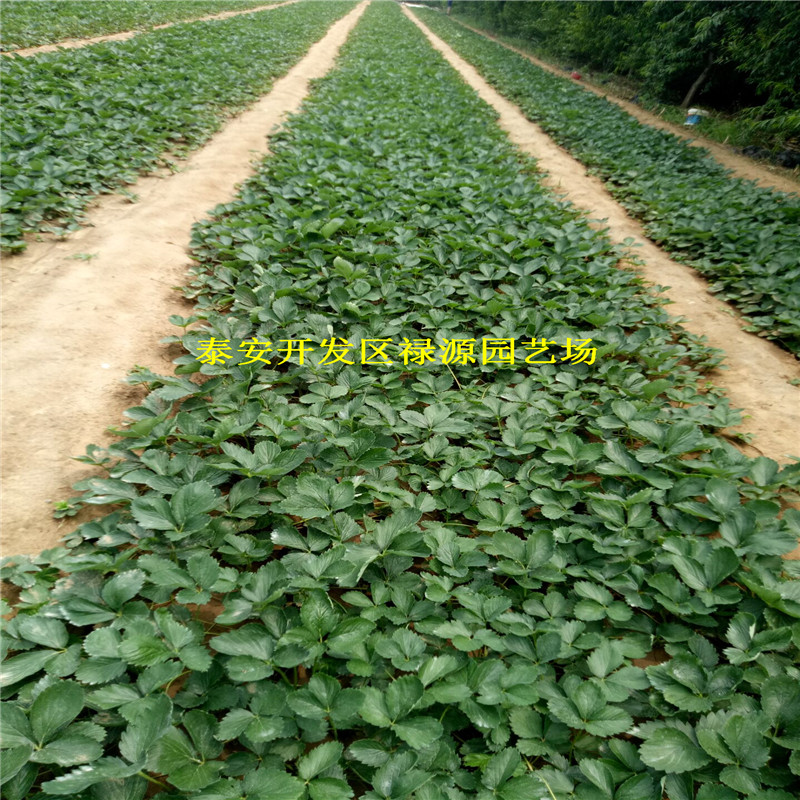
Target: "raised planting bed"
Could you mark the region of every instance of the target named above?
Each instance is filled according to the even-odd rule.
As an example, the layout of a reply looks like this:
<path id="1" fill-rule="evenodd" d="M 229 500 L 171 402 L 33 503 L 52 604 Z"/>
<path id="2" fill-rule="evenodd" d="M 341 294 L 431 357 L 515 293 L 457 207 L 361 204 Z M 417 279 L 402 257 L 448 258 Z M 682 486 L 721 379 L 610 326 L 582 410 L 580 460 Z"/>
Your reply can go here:
<path id="1" fill-rule="evenodd" d="M 164 164 L 165 153 L 181 153 L 204 143 L 232 114 L 245 108 L 270 89 L 274 79 L 287 71 L 337 18 L 353 7 L 354 3 L 335 0 L 328 2 L 310 2 L 220 21 L 187 23 L 122 42 L 96 44 L 82 49 L 44 54 L 29 58 L 9 57 L 3 62 L 4 101 L 1 116 L 4 133 L 2 172 L 4 187 L 0 244 L 5 251 L 19 251 L 25 248 L 24 234 L 44 228 L 75 228 L 88 202 L 97 195 L 135 182 L 138 176 Z"/>

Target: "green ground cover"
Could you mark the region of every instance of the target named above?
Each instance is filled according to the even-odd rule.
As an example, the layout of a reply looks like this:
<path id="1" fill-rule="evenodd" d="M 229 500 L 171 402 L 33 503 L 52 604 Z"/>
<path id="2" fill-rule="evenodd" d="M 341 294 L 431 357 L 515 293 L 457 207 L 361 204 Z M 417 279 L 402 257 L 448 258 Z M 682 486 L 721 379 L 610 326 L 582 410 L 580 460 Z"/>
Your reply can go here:
<path id="1" fill-rule="evenodd" d="M 214 800 L 567 800 L 679 800 L 792 799 L 798 791 L 800 601 L 795 565 L 781 560 L 800 532 L 800 514 L 778 505 L 798 471 L 742 455 L 715 433 L 737 418 L 718 397 L 696 389 L 701 373 L 718 356 L 674 327 L 605 238 L 541 187 L 531 169 L 493 124 L 493 116 L 391 3 L 368 7 L 334 72 L 317 84 L 303 114 L 294 117 L 255 177 L 192 235 L 198 263 L 188 290 L 203 326 L 181 337 L 188 350 L 173 377 L 138 370 L 130 379 L 151 389 L 110 451 L 89 448 L 86 461 L 107 464 L 109 477 L 87 481 L 82 501 L 117 509 L 71 533 L 64 548 L 6 562 L 2 576 L 22 590 L 2 640 L 8 656 L 1 667 L 5 800 L 61 796 Z M 321 363 L 332 336 L 358 347 L 364 340 L 548 339 L 554 363 L 496 363 L 404 364 L 393 349 L 393 364 Z M 243 352 L 201 368 L 199 357 L 212 337 L 231 343 L 309 339 L 316 349 L 304 357 L 245 365 Z M 562 342 L 591 337 L 597 361 L 573 363 Z M 653 651 L 671 658 L 645 670 L 633 662 Z"/>
<path id="2" fill-rule="evenodd" d="M 164 151 L 181 152 L 204 143 L 231 113 L 242 109 L 268 90 L 275 78 L 288 70 L 337 18 L 353 7 L 353 2 L 308 2 L 251 16 L 245 15 L 222 21 L 189 23 L 142 35 L 126 42 L 98 44 L 76 50 L 5 59 L 3 66 L 4 101 L 0 113 L 4 136 L 1 172 L 3 178 L 1 244 L 4 251 L 24 250 L 24 233 L 50 227 L 75 227 L 90 198 L 124 185 L 163 163 Z"/>
<path id="3" fill-rule="evenodd" d="M 756 186 L 753 182 L 733 177 L 701 148 L 691 147 L 669 132 L 646 126 L 609 101 L 581 88 L 568 78 L 561 78 L 544 71 L 520 55 L 469 30 L 440 13 L 422 9 L 419 17 L 534 121 L 603 179 L 611 193 L 635 216 L 643 222 L 649 236 L 680 260 L 692 265 L 710 281 L 711 289 L 738 308 L 751 330 L 776 341 L 795 354 L 800 354 L 800 264 L 797 257 L 797 242 L 800 237 L 800 198 Z"/>
<path id="4" fill-rule="evenodd" d="M 238 10 L 266 4 L 266 0 L 171 0 L 167 2 L 152 0 L 5 0 L 0 6 L 0 51 L 52 43 L 73 38 L 87 38 L 99 35 L 149 27 L 155 25 L 189 19 L 230 10 Z"/>

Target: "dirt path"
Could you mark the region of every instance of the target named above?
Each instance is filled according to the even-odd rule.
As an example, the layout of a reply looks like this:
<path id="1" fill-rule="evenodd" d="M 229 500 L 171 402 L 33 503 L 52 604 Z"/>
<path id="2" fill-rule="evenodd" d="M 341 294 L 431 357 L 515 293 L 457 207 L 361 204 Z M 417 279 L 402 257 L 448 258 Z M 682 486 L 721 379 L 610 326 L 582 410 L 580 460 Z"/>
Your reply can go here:
<path id="1" fill-rule="evenodd" d="M 792 177 L 788 170 L 763 165 L 734 152 L 727 146 L 696 133 L 689 134 L 682 126 L 669 122 L 633 103 L 608 93 L 607 89 L 582 81 L 581 86 L 617 105 L 644 124 L 671 132 L 692 146 L 706 148 L 720 164 L 733 171 L 736 176 L 751 180 L 766 188 L 774 188 L 787 193 L 800 193 L 800 181 Z M 460 25 L 505 47 L 524 57 L 542 69 L 564 79 L 564 72 L 556 67 L 484 31 L 457 20 Z"/>
<path id="2" fill-rule="evenodd" d="M 410 13 L 405 13 L 423 30 L 435 49 L 441 52 L 479 96 L 500 114 L 499 123 L 514 144 L 538 160 L 550 172 L 545 183 L 588 214 L 599 228 L 607 228 L 609 237 L 618 244 L 631 237 L 637 246 L 633 252 L 646 263 L 639 269 L 648 281 L 654 283 L 673 304 L 668 308 L 672 314 L 687 318 L 680 322 L 688 331 L 707 337 L 709 345 L 725 350 L 727 369 L 715 371 L 711 376 L 714 382 L 726 390 L 733 406 L 743 410 L 743 425 L 735 430 L 754 434 L 752 445 L 745 448 L 753 455 L 763 454 L 783 464 L 790 462 L 790 455 L 800 453 L 800 387 L 791 385 L 789 380 L 800 379 L 800 364 L 790 355 L 769 342 L 743 331 L 730 306 L 717 299 L 708 291 L 706 282 L 692 269 L 672 260 L 648 239 L 641 226 L 608 193 L 599 179 L 588 175 L 583 165 L 556 144 L 536 125 L 528 120 L 517 107 L 498 93 L 465 61 Z"/>
<path id="3" fill-rule="evenodd" d="M 160 340 L 179 331 L 168 323 L 169 314 L 189 315 L 189 305 L 173 287 L 183 284 L 190 261 L 187 250 L 191 226 L 216 205 L 233 198 L 236 184 L 251 174 L 251 159 L 268 153 L 265 137 L 288 113 L 297 111 L 309 90 L 309 82 L 329 72 L 340 49 L 367 4 L 363 2 L 335 24 L 293 69 L 275 83 L 271 92 L 229 124 L 186 162 L 184 171 L 168 178 L 146 177 L 135 185 L 141 201 L 132 205 L 120 197 L 104 198 L 89 216 L 94 227 L 82 229 L 62 243 L 32 243 L 25 254 L 6 259 L 2 325 L 4 362 L 2 417 L 3 439 L 3 549 L 6 554 L 36 552 L 56 545 L 61 534 L 74 526 L 75 520 L 58 523 L 50 518 L 51 501 L 69 497 L 71 484 L 93 473 L 88 467 L 69 459 L 84 452 L 87 443 L 109 443 L 104 428 L 119 425 L 124 410 L 138 401 L 138 390 L 121 382 L 130 368 L 140 364 L 158 372 L 173 372 L 172 353 Z"/>
<path id="4" fill-rule="evenodd" d="M 267 10 L 299 2 L 299 0 L 288 0 L 284 2 L 272 3 L 243 10 L 234 10 L 206 16 L 175 21 L 161 24 L 147 28 L 102 35 L 90 38 L 66 40 L 59 42 L 7 51 L 0 55 L 14 55 L 26 57 L 42 53 L 52 52 L 61 49 L 75 49 L 101 42 L 114 41 L 124 41 L 146 32 L 168 28 L 178 24 L 201 21 L 220 20 L 243 14 Z"/>

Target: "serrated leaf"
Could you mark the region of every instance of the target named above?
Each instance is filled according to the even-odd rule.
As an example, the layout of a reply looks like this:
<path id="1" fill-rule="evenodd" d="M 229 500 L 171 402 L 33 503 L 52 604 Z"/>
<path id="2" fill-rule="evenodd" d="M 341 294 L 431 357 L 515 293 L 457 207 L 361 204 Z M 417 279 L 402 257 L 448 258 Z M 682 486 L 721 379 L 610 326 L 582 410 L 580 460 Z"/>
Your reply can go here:
<path id="1" fill-rule="evenodd" d="M 298 761 L 298 774 L 303 780 L 308 781 L 316 777 L 333 766 L 338 763 L 343 751 L 342 745 L 337 742 L 325 742 L 311 750 L 310 752 Z"/>
<path id="2" fill-rule="evenodd" d="M 46 688 L 38 695 L 31 708 L 29 718 L 32 731 L 35 741 L 40 744 L 49 741 L 59 731 L 75 719 L 83 708 L 85 695 L 83 689 L 76 683 L 72 681 L 63 681 Z"/>
<path id="3" fill-rule="evenodd" d="M 639 750 L 639 756 L 646 765 L 665 773 L 681 773 L 688 772 L 701 768 L 710 762 L 711 758 L 695 744 L 687 734 L 674 728 L 658 728 L 644 741 Z"/>
<path id="4" fill-rule="evenodd" d="M 380 742 L 366 739 L 353 742 L 347 749 L 346 754 L 348 758 L 351 758 L 369 766 L 379 767 L 385 763 L 389 759 L 390 754 Z"/>
<path id="5" fill-rule="evenodd" d="M 24 615 L 17 618 L 17 629 L 23 638 L 40 645 L 55 649 L 62 649 L 67 646 L 68 636 L 66 627 L 62 621 L 57 619 L 40 615 Z"/>
<path id="6" fill-rule="evenodd" d="M 52 651 L 43 651 L 39 650 L 20 654 L 4 661 L 0 670 L 0 686 L 4 687 L 9 686 L 35 674 L 46 667 L 54 658 L 57 654 Z"/>
<path id="7" fill-rule="evenodd" d="M 48 764 L 56 764 L 62 766 L 70 766 L 87 764 L 99 758 L 103 752 L 102 746 L 90 737 L 77 735 L 65 735 L 51 741 L 31 755 L 31 761 Z"/>
<path id="8" fill-rule="evenodd" d="M 119 743 L 119 753 L 131 763 L 138 763 L 144 761 L 148 752 L 170 726 L 172 704 L 166 695 L 145 697 L 141 701 L 140 712 L 135 721 L 130 724 L 121 735 Z"/>
<path id="9" fill-rule="evenodd" d="M 490 758 L 482 773 L 481 780 L 484 786 L 490 789 L 496 790 L 504 784 L 513 774 L 517 767 L 521 762 L 519 753 L 513 748 L 506 748 Z"/>
<path id="10" fill-rule="evenodd" d="M 142 588 L 146 577 L 143 571 L 135 569 L 119 573 L 106 583 L 101 592 L 104 601 L 115 611 L 120 609 L 122 605 L 136 596 Z"/>
<path id="11" fill-rule="evenodd" d="M 433 656 L 419 666 L 418 677 L 425 688 L 431 684 L 458 669 L 459 663 L 455 657 L 450 655 L 444 655 L 440 656 Z"/>
<path id="12" fill-rule="evenodd" d="M 285 772 L 271 768 L 262 768 L 252 775 L 252 781 L 257 785 L 259 793 L 270 800 L 299 800 L 305 795 L 305 787 L 301 781 Z"/>
<path id="13" fill-rule="evenodd" d="M 393 726 L 394 733 L 414 749 L 425 749 L 442 736 L 443 730 L 441 723 L 433 717 L 419 716 L 404 719 Z"/>

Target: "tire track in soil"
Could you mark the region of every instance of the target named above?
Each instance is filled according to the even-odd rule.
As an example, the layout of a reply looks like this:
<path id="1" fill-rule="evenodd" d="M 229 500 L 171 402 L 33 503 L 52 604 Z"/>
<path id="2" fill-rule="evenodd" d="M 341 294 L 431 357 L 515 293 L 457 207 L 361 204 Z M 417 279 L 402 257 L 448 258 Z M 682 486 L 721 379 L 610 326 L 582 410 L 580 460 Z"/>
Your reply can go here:
<path id="1" fill-rule="evenodd" d="M 284 77 L 276 80 L 271 91 L 230 123 L 188 159 L 182 172 L 167 178 L 145 177 L 134 186 L 141 199 L 133 205 L 118 196 L 104 197 L 88 215 L 94 227 L 81 229 L 64 242 L 31 244 L 26 253 L 7 259 L 3 294 L 2 493 L 3 549 L 5 553 L 32 553 L 56 546 L 61 535 L 92 516 L 92 508 L 62 522 L 51 519 L 51 501 L 67 499 L 75 482 L 98 473 L 70 458 L 84 452 L 87 442 L 108 445 L 115 440 L 103 431 L 108 424 L 118 425 L 125 409 L 140 402 L 144 391 L 121 382 L 133 364 L 146 366 L 156 372 L 171 374 L 177 351 L 159 342 L 178 330 L 168 323 L 169 314 L 189 315 L 192 307 L 174 288 L 184 283 L 191 260 L 187 249 L 191 226 L 216 205 L 233 199 L 236 185 L 252 173 L 251 159 L 267 155 L 266 135 L 289 114 L 297 111 L 309 91 L 309 81 L 325 76 L 366 6 L 364 1 L 335 24 Z"/>
<path id="2" fill-rule="evenodd" d="M 714 297 L 708 290 L 706 281 L 692 269 L 673 260 L 647 238 L 643 229 L 607 191 L 600 180 L 587 174 L 584 166 L 559 146 L 534 123 L 528 120 L 518 107 L 501 95 L 482 78 L 475 68 L 463 59 L 404 7 L 404 12 L 423 32 L 436 50 L 440 52 L 482 99 L 499 113 L 498 123 L 516 146 L 536 159 L 540 168 L 549 172 L 542 182 L 589 215 L 594 228 L 605 229 L 612 241 L 620 244 L 630 237 L 636 245 L 632 252 L 645 263 L 634 268 L 672 304 L 668 309 L 689 332 L 706 337 L 708 344 L 725 352 L 725 369 L 714 370 L 707 377 L 726 391 L 733 407 L 743 410 L 743 424 L 732 430 L 754 434 L 752 443 L 739 448 L 753 455 L 765 455 L 782 464 L 791 463 L 791 455 L 800 453 L 800 387 L 790 384 L 791 379 L 800 381 L 800 363 L 789 354 L 768 341 L 747 333 L 741 327 L 731 306 Z"/>
<path id="3" fill-rule="evenodd" d="M 53 52 L 62 49 L 77 49 L 101 42 L 109 42 L 124 41 L 141 34 L 173 27 L 175 25 L 196 22 L 221 20 L 248 13 L 253 13 L 272 9 L 293 4 L 300 0 L 287 0 L 284 2 L 272 3 L 243 10 L 233 10 L 203 17 L 185 19 L 167 23 L 163 23 L 149 28 L 125 31 L 88 38 L 63 40 L 63 41 L 2 52 L 0 55 L 8 56 L 12 55 L 27 57 L 42 53 Z"/>
<path id="4" fill-rule="evenodd" d="M 735 176 L 754 181 L 762 187 L 775 189 L 788 193 L 800 193 L 800 180 L 793 178 L 790 171 L 782 168 L 771 168 L 742 155 L 737 154 L 728 146 L 698 134 L 692 135 L 682 126 L 665 120 L 656 114 L 646 110 L 632 102 L 628 101 L 609 93 L 601 87 L 582 80 L 581 87 L 615 104 L 644 124 L 670 132 L 677 136 L 691 146 L 705 148 L 722 165 L 731 170 Z M 540 68 L 563 79 L 565 77 L 563 71 L 521 49 L 507 43 L 487 32 L 456 20 L 462 26 L 522 56 Z"/>

